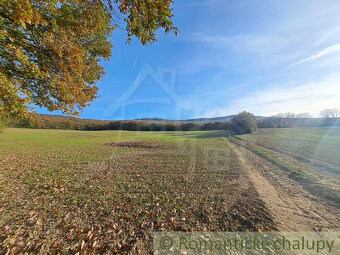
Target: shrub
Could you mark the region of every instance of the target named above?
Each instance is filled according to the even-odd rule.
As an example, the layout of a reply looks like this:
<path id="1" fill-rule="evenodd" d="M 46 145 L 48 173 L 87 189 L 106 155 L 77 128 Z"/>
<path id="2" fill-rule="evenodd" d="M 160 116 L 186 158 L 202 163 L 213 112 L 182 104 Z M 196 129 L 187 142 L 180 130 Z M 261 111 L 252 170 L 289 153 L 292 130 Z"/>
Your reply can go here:
<path id="1" fill-rule="evenodd" d="M 240 134 L 243 134 L 252 133 L 256 132 L 257 127 L 257 123 L 254 115 L 251 113 L 244 111 L 233 117 L 232 122 L 232 126 L 235 131 Z"/>

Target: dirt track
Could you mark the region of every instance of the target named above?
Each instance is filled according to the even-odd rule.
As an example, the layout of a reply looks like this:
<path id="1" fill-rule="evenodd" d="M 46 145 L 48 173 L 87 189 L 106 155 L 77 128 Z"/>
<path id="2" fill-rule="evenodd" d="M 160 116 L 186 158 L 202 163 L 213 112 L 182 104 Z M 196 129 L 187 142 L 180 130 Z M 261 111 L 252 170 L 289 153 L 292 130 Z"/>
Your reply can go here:
<path id="1" fill-rule="evenodd" d="M 340 223 L 339 218 L 339 210 L 331 206 L 321 203 L 320 199 L 311 194 L 307 191 L 297 182 L 288 178 L 284 172 L 271 163 L 259 157 L 250 151 L 231 143 L 229 139 L 225 139 L 226 143 L 231 149 L 236 156 L 246 174 L 258 193 L 260 198 L 264 203 L 269 212 L 272 216 L 275 223 L 279 231 L 310 231 L 339 230 Z"/>

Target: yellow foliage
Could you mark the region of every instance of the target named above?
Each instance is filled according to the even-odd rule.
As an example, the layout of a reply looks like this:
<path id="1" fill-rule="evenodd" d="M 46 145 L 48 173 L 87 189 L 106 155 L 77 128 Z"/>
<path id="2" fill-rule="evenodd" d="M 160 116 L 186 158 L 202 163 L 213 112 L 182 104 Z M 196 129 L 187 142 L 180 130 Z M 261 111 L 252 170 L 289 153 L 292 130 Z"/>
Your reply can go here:
<path id="1" fill-rule="evenodd" d="M 115 7 L 124 14 L 130 14 L 126 20 L 127 25 L 128 41 L 135 35 L 144 44 L 155 40 L 155 30 L 160 27 L 164 28 L 166 32 L 170 30 L 177 30 L 172 24 L 170 6 L 172 1 L 166 0 L 147 1 L 109 0 L 10 0 L 0 0 L 0 56 L 2 60 L 0 64 L 0 115 L 27 114 L 29 105 L 45 106 L 49 111 L 60 110 L 67 114 L 76 115 L 91 101 L 95 100 L 98 89 L 96 83 L 104 74 L 103 67 L 98 63 L 103 59 L 108 60 L 111 55 L 111 45 L 109 38 L 116 25 L 112 17 L 112 12 Z"/>

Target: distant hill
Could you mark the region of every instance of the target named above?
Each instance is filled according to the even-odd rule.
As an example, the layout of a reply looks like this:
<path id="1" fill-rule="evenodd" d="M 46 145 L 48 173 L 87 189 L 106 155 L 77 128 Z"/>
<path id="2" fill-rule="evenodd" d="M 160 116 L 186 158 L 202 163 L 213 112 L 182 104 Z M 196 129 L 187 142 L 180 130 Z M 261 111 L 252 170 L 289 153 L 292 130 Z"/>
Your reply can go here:
<path id="1" fill-rule="evenodd" d="M 84 119 L 73 117 L 58 115 L 40 114 L 36 114 L 34 119 L 28 120 L 13 117 L 7 119 L 5 124 L 9 127 L 39 128 L 52 129 L 62 129 L 85 130 L 130 130 L 151 131 L 166 130 L 170 131 L 177 130 L 227 130 L 231 129 L 231 124 L 230 120 L 236 115 L 231 115 L 227 116 L 210 118 L 198 118 L 182 120 L 172 120 L 160 118 L 147 118 L 131 120 L 106 120 Z M 256 120 L 263 120 L 267 117 L 256 116 Z"/>
<path id="2" fill-rule="evenodd" d="M 139 121 L 154 122 L 169 122 L 167 121 L 171 122 L 169 121 L 173 122 L 173 120 L 169 120 L 161 118 L 140 118 L 138 119 L 127 120 L 130 121 Z M 123 119 L 122 121 L 124 121 Z"/>
<path id="3" fill-rule="evenodd" d="M 171 120 L 159 118 L 148 118 L 134 119 L 137 121 L 149 121 L 158 122 L 156 121 L 165 122 L 218 122 L 229 121 L 236 115 L 229 115 L 227 116 L 218 117 L 206 118 L 197 118 L 181 120 Z M 258 120 L 263 120 L 268 118 L 269 117 L 260 116 L 256 116 L 254 117 Z"/>
<path id="4" fill-rule="evenodd" d="M 149 118 L 130 120 L 123 120 L 119 121 L 115 120 L 105 120 L 83 119 L 72 117 L 56 115 L 41 114 L 37 114 L 34 119 L 23 119 L 12 117 L 5 120 L 4 123 L 7 127 L 22 128 L 64 129 L 81 130 L 120 130 L 143 131 L 192 131 L 215 130 L 232 130 L 233 126 L 230 120 L 236 115 L 231 115 L 227 116 L 210 118 L 198 118 L 182 120 L 170 120 L 159 118 Z M 257 124 L 259 128 L 277 128 L 300 127 L 314 127 L 335 126 L 339 126 L 340 122 L 336 119 L 322 118 L 281 118 L 273 119 L 269 117 L 255 116 L 257 120 Z"/>

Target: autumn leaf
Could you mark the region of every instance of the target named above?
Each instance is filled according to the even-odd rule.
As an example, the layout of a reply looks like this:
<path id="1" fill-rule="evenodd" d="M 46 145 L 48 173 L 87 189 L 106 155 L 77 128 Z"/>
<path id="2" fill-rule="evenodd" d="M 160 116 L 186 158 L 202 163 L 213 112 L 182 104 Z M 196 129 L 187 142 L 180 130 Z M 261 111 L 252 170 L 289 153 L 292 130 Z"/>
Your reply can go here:
<path id="1" fill-rule="evenodd" d="M 119 0 L 65 0 L 61 1 L 49 0 L 0 0 L 0 56 L 2 60 L 0 64 L 0 116 L 10 116 L 27 117 L 32 110 L 29 105 L 44 107 L 51 111 L 58 110 L 70 115 L 78 115 L 81 110 L 97 97 L 98 88 L 95 83 L 104 76 L 104 69 L 100 64 L 100 60 L 109 60 L 111 56 L 111 34 L 118 24 L 119 14 L 125 18 L 128 43 L 134 35 L 144 44 L 153 43 L 156 39 L 155 31 L 159 28 L 163 28 L 166 32 L 171 31 L 177 32 L 177 28 L 173 26 L 170 6 L 173 1 L 167 0 L 145 1 Z"/>

